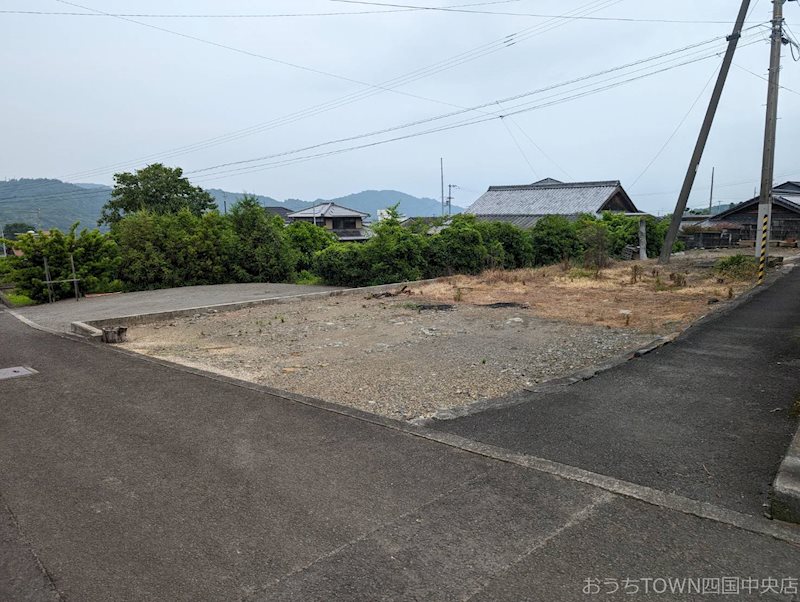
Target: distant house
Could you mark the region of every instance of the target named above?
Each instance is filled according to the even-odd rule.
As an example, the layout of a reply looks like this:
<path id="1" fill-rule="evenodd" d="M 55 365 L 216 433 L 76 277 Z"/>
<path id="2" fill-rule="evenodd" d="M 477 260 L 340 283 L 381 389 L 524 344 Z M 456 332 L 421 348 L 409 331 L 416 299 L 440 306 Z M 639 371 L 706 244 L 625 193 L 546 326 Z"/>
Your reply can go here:
<path id="1" fill-rule="evenodd" d="M 286 224 L 290 222 L 288 215 L 289 216 L 292 212 L 291 210 L 284 207 L 270 206 L 265 206 L 264 209 L 268 214 L 275 215 L 282 218 Z"/>
<path id="2" fill-rule="evenodd" d="M 305 221 L 325 228 L 337 236 L 340 241 L 363 241 L 369 239 L 369 231 L 365 228 L 364 221 L 370 214 L 343 207 L 330 202 L 319 204 L 303 210 L 289 214 L 287 218 L 290 222 Z"/>
<path id="3" fill-rule="evenodd" d="M 548 215 L 561 215 L 567 217 L 574 217 L 581 214 L 599 214 L 605 211 L 614 211 L 628 213 L 640 213 L 621 185 L 620 181 L 602 181 L 565 183 L 551 178 L 547 178 L 529 185 L 492 186 L 465 211 L 484 221 L 502 221 L 512 223 L 523 228 L 530 228 L 541 218 Z"/>
<path id="4" fill-rule="evenodd" d="M 772 207 L 771 240 L 800 239 L 800 182 L 790 181 L 773 188 Z M 742 239 L 749 240 L 756 240 L 759 197 L 755 197 L 736 205 L 725 211 L 709 218 L 700 224 L 701 227 L 715 229 L 725 226 L 729 229 L 738 228 Z"/>

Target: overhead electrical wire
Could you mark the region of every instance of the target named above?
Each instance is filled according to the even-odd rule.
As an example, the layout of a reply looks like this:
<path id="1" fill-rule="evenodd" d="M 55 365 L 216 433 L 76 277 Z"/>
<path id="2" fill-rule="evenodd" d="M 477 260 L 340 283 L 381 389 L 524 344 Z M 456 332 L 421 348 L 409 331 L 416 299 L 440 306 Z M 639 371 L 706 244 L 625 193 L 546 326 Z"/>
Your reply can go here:
<path id="1" fill-rule="evenodd" d="M 192 19 L 260 19 L 316 17 L 387 14 L 414 12 L 419 12 L 424 9 L 414 8 L 388 8 L 381 10 L 345 11 L 327 12 L 297 13 L 236 13 L 230 14 L 198 13 L 108 13 L 107 15 L 96 13 L 61 11 L 24 10 L 0 10 L 0 14 L 34 15 L 39 16 L 62 16 L 95 17 L 111 16 L 118 17 L 145 18 Z M 449 5 L 440 8 L 461 8 L 514 3 L 520 0 L 495 0 L 463 4 Z"/>
<path id="2" fill-rule="evenodd" d="M 194 143 L 137 158 L 92 169 L 73 172 L 60 177 L 65 178 L 87 177 L 108 173 L 106 171 L 157 158 L 167 159 L 235 141 L 239 139 L 315 116 L 387 91 L 393 91 L 398 87 L 428 77 L 489 55 L 568 23 L 568 20 L 558 22 L 554 21 L 526 28 L 452 56 L 427 66 L 416 69 L 374 85 L 371 89 L 358 91 L 275 119 Z M 594 0 L 575 9 L 575 14 L 598 11 L 620 2 L 622 0 Z M 451 106 L 459 106 L 452 103 L 445 103 Z"/>
<path id="3" fill-rule="evenodd" d="M 373 136 L 452 117 L 487 108 L 500 103 L 505 103 L 540 94 L 603 76 L 608 75 L 664 59 L 663 63 L 656 63 L 656 66 L 685 58 L 697 54 L 708 53 L 710 49 L 702 47 L 714 42 L 721 42 L 725 38 L 719 37 L 704 41 L 604 70 L 555 84 L 528 91 L 499 100 L 494 100 L 456 111 L 406 123 L 388 128 L 335 140 L 282 153 L 262 156 L 251 159 L 228 162 L 205 168 L 192 170 L 188 172 L 193 174 L 215 169 L 260 161 L 288 154 L 293 154 L 332 144 L 347 142 L 360 138 Z M 641 67 L 625 75 L 642 71 L 651 67 Z M 498 114 L 491 114 L 491 118 L 499 118 Z M 710 56 L 715 56 L 720 51 L 716 50 Z M 624 75 L 616 75 L 607 81 Z M 592 83 L 582 87 L 596 85 Z"/>
<path id="4" fill-rule="evenodd" d="M 552 106 L 594 94 L 683 66 L 718 56 L 718 52 L 711 54 L 686 61 L 605 85 L 573 94 L 569 96 L 545 102 L 527 102 L 512 108 L 502 116 L 492 115 L 480 117 L 472 117 L 458 122 L 400 136 L 315 154 L 259 164 L 219 171 L 196 178 L 192 181 L 207 181 L 234 174 L 238 175 L 271 169 L 309 160 L 376 146 L 426 135 L 478 124 Z M 275 158 L 292 154 L 297 151 L 275 154 Z M 213 166 L 205 170 L 209 171 L 219 168 Z M 742 47 L 760 42 L 756 41 L 744 45 Z M 324 146 L 330 143 L 323 143 L 317 146 Z"/>
<path id="5" fill-rule="evenodd" d="M 663 153 L 687 120 L 713 80 L 720 67 L 715 67 L 707 81 L 687 111 L 662 145 L 653 157 L 634 180 L 631 184 L 631 188 L 636 185 Z"/>
<path id="6" fill-rule="evenodd" d="M 339 3 L 374 6 L 378 7 L 415 9 L 426 11 L 471 14 L 542 18 L 555 16 L 539 13 L 482 10 L 454 7 L 433 7 L 408 4 L 391 3 L 361 0 L 330 0 Z M 585 20 L 642 23 L 683 24 L 734 24 L 732 20 L 684 20 L 660 18 L 612 17 L 597 17 L 588 16 L 579 18 Z"/>
<path id="7" fill-rule="evenodd" d="M 542 108 L 595 93 L 678 67 L 717 56 L 719 49 L 707 54 L 712 49 L 701 49 L 711 41 L 720 41 L 722 37 L 710 40 L 694 44 L 578 78 L 509 97 L 498 101 L 507 103 L 605 75 L 665 58 L 669 59 L 649 67 L 641 68 L 603 80 L 599 83 L 605 85 L 598 87 L 596 82 L 577 87 L 565 93 L 570 95 L 563 98 L 557 98 L 564 93 L 558 93 L 544 98 L 515 105 L 504 112 L 503 117 Z M 296 157 L 286 160 L 259 165 L 252 165 L 252 163 L 292 155 L 322 147 L 374 136 L 463 114 L 497 104 L 496 100 L 477 106 L 364 134 L 322 143 L 311 146 L 248 160 L 227 163 L 187 172 L 188 175 L 212 171 L 207 177 L 217 177 L 224 174 L 245 172 L 264 167 L 270 168 L 274 165 L 280 165 L 367 147 L 440 131 L 452 129 L 500 118 L 498 114 L 488 114 L 430 130 L 400 137 L 318 154 L 307 157 Z M 54 194 L 53 197 L 64 197 L 74 195 L 89 194 L 94 191 L 84 190 L 63 194 Z M 662 68 L 633 77 L 629 76 L 653 67 Z M 48 195 L 32 195 L 26 198 L 45 199 Z M 0 200 L 20 200 L 27 197 L 14 197 Z M 613 82 L 621 77 L 626 77 L 624 81 Z M 226 171 L 218 171 L 227 167 L 235 167 Z M 673 64 L 677 59 L 684 62 Z M 687 53 L 682 56 L 674 56 L 680 53 Z M 757 40 L 743 46 L 759 42 Z M 246 163 L 246 167 L 236 167 Z M 700 54 L 694 58 L 687 58 Z"/>
<path id="8" fill-rule="evenodd" d="M 536 170 L 525 152 L 517 139 L 503 117 L 500 117 L 500 122 L 503 126 L 511 138 L 515 146 L 520 153 L 524 160 L 527 164 L 534 176 L 534 177 L 539 178 Z"/>

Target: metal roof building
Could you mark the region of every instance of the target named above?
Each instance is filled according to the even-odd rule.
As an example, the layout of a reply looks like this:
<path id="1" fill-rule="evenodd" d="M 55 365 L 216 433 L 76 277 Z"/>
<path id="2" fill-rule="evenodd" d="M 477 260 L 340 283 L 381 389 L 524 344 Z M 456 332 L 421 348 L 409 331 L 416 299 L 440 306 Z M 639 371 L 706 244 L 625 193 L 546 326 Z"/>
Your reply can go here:
<path id="1" fill-rule="evenodd" d="M 631 213 L 639 212 L 619 181 L 602 181 L 565 183 L 551 178 L 547 178 L 529 185 L 492 186 L 465 211 L 485 221 L 506 221 L 524 228 L 531 227 L 543 216 L 550 215 L 576 216 L 583 213 L 598 214 L 604 211 L 617 211 Z"/>

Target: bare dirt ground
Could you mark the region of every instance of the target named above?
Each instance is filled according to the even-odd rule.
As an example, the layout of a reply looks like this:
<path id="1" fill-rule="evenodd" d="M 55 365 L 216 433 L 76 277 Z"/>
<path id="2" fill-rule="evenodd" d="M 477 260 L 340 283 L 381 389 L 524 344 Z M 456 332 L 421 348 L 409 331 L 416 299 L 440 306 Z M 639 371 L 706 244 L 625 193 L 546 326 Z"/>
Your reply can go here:
<path id="1" fill-rule="evenodd" d="M 714 255 L 704 251 L 675 259 L 668 269 L 659 268 L 654 261 L 622 263 L 602 271 L 598 278 L 579 270 L 564 271 L 560 266 L 510 272 L 490 272 L 474 277 L 457 276 L 436 283 L 418 286 L 392 298 L 336 297 L 299 301 L 278 306 L 260 306 L 228 313 L 198 313 L 194 317 L 131 327 L 127 347 L 141 353 L 305 395 L 341 403 L 395 418 L 412 419 L 474 401 L 501 396 L 573 372 L 650 342 L 656 335 L 677 331 L 750 287 L 749 283 L 719 281 L 710 265 Z M 636 283 L 632 282 L 633 266 L 638 265 Z M 519 306 L 489 307 L 499 303 Z"/>

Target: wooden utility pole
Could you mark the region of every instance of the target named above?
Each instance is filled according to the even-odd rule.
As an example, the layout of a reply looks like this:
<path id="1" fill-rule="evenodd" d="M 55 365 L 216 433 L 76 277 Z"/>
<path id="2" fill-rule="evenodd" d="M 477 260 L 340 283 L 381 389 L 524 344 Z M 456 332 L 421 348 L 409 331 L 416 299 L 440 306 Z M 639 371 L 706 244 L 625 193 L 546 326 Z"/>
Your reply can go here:
<path id="1" fill-rule="evenodd" d="M 666 236 L 659 260 L 662 264 L 669 262 L 673 245 L 676 239 L 682 217 L 686 207 L 709 134 L 739 39 L 751 0 L 743 0 L 737 18 L 732 34 L 727 38 L 728 45 L 697 142 L 692 156 L 676 206 L 669 229 Z"/>
<path id="2" fill-rule="evenodd" d="M 786 0 L 773 0 L 773 10 L 770 63 L 768 82 L 768 91 L 760 193 L 758 209 L 757 231 L 759 235 L 759 244 L 756 249 L 756 256 L 759 262 L 758 273 L 758 285 L 763 283 L 766 269 L 771 223 L 771 213 L 777 118 L 777 110 L 779 91 L 780 63 L 783 35 L 783 5 Z"/>

